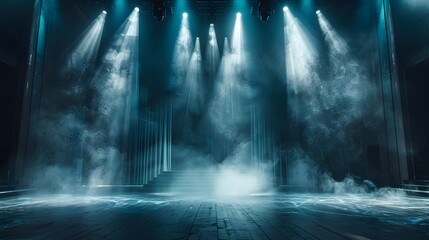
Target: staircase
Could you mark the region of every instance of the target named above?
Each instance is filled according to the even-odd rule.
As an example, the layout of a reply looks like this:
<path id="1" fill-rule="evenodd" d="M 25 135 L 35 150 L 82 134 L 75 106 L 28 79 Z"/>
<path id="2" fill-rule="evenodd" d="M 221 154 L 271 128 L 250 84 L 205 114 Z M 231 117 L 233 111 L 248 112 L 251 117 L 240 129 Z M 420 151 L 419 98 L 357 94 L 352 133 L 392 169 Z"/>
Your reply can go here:
<path id="1" fill-rule="evenodd" d="M 194 193 L 201 194 L 210 194 L 214 192 L 215 188 L 215 184 L 216 174 L 214 171 L 209 171 L 203 170 L 201 171 L 179 171 L 165 172 L 163 173 L 143 187 L 143 191 L 147 192 L 166 193 L 177 193 L 190 194 Z"/>
<path id="2" fill-rule="evenodd" d="M 400 186 L 407 194 L 415 196 L 428 197 L 429 197 L 429 180 L 406 180 L 403 182 L 405 183 Z"/>

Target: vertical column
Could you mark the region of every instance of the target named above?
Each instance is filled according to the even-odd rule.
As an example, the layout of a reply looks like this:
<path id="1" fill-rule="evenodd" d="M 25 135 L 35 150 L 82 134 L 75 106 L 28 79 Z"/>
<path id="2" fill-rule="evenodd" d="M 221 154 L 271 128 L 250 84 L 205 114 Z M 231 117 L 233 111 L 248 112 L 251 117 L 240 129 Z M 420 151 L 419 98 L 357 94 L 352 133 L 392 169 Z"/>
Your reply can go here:
<path id="1" fill-rule="evenodd" d="M 403 120 L 400 95 L 397 68 L 394 34 L 391 16 L 390 0 L 378 0 L 376 4 L 377 16 L 377 26 L 379 46 L 379 50 L 381 82 L 382 95 L 384 107 L 385 130 L 385 139 L 380 139 L 382 147 L 381 154 L 382 184 L 400 184 L 403 180 L 408 179 L 408 172 L 405 147 Z"/>
<path id="2" fill-rule="evenodd" d="M 41 76 L 43 70 L 44 54 L 46 31 L 46 23 L 42 14 L 43 4 L 43 0 L 35 0 L 34 2 L 33 21 L 31 31 L 29 49 L 29 56 L 26 76 L 24 90 L 21 119 L 16 162 L 14 174 L 14 181 L 22 183 L 24 175 L 24 170 L 29 160 L 29 156 L 28 152 L 29 148 L 29 141 L 31 138 L 30 128 L 31 120 L 31 111 L 38 107 L 38 101 L 34 102 L 32 100 L 38 100 L 38 96 L 40 92 Z"/>

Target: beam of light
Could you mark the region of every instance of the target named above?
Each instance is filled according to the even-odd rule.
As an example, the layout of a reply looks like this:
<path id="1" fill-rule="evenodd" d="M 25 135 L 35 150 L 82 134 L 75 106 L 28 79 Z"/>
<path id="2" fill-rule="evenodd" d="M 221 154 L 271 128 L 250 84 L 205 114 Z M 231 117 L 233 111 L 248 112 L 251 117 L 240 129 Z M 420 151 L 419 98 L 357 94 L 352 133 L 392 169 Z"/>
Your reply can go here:
<path id="1" fill-rule="evenodd" d="M 317 14 L 319 24 L 327 42 L 333 54 L 340 54 L 338 55 L 346 54 L 349 52 L 349 48 L 346 43 L 344 39 L 334 30 L 332 26 L 327 20 L 324 16 L 319 10 Z"/>
<path id="2" fill-rule="evenodd" d="M 139 24 L 138 22 L 139 18 L 138 11 L 134 11 L 128 19 L 128 20 L 130 23 L 130 25 L 125 35 L 128 36 L 134 36 L 134 37 L 138 36 L 138 30 Z"/>
<path id="3" fill-rule="evenodd" d="M 224 46 L 223 55 L 220 63 L 217 77 L 215 81 L 215 90 L 209 111 L 211 120 L 214 123 L 219 134 L 232 142 L 236 139 L 240 131 L 238 129 L 239 124 L 243 122 L 243 116 L 247 116 L 247 113 L 244 113 L 243 100 L 247 95 L 250 90 L 246 88 L 245 83 L 239 82 L 244 78 L 243 74 L 246 67 L 242 19 L 239 14 L 237 14 L 233 30 L 231 44 L 230 46 L 227 37 L 224 41 Z M 228 149 L 228 143 L 224 144 Z"/>
<path id="4" fill-rule="evenodd" d="M 231 52 L 229 47 L 228 38 L 225 36 L 223 50 L 223 54 L 220 63 L 217 77 L 215 81 L 215 91 L 213 99 L 210 108 L 210 117 L 215 126 L 215 129 L 220 133 L 230 139 L 234 138 L 233 114 L 234 106 L 233 96 L 234 80 L 234 68 L 232 65 L 231 56 Z"/>
<path id="5" fill-rule="evenodd" d="M 207 71 L 209 75 L 209 80 L 212 81 L 214 80 L 216 74 L 220 59 L 219 52 L 218 44 L 215 30 L 214 25 L 215 24 L 210 24 L 208 36 L 208 40 L 206 48 L 206 59 L 205 57 Z"/>
<path id="6" fill-rule="evenodd" d="M 287 79 L 296 94 L 299 90 L 300 86 L 310 85 L 311 81 L 312 67 L 317 59 L 317 54 L 309 35 L 304 28 L 298 19 L 294 16 L 290 10 L 285 12 L 284 13 L 284 21 L 285 25 L 284 30 L 285 43 L 286 59 Z"/>
<path id="7" fill-rule="evenodd" d="M 73 74 L 82 74 L 94 65 L 96 57 L 98 52 L 103 31 L 105 22 L 106 14 L 102 12 L 98 16 L 87 28 L 81 35 L 72 49 L 70 53 L 66 63 L 65 69 L 68 73 L 73 72 Z"/>
<path id="8" fill-rule="evenodd" d="M 316 152 L 320 155 L 328 154 L 341 154 L 341 159 L 328 160 L 338 164 L 342 164 L 349 159 L 356 159 L 356 155 L 361 153 L 364 143 L 356 143 L 356 134 L 349 130 L 355 126 L 360 126 L 364 120 L 369 128 L 376 128 L 381 125 L 379 113 L 382 105 L 376 96 L 376 88 L 369 76 L 366 60 L 358 60 L 350 53 L 349 48 L 343 38 L 327 23 L 326 19 L 322 18 L 322 13 L 318 14 L 321 28 L 325 38 L 328 54 L 326 58 L 319 58 L 310 36 L 300 23 L 288 10 L 285 14 L 285 35 L 286 65 L 288 89 L 288 102 L 292 117 L 305 126 L 303 135 L 308 143 L 312 146 L 306 150 Z M 331 146 L 342 149 L 340 153 L 335 149 L 329 146 L 315 146 L 318 141 L 329 141 Z M 296 159 L 300 159 L 297 163 L 306 161 L 300 154 Z M 372 59 L 372 56 L 365 55 L 365 59 Z M 293 163 L 287 167 L 293 169 Z M 318 161 L 326 161 L 322 159 L 314 159 Z M 377 120 L 370 123 L 369 119 Z"/>
<path id="9" fill-rule="evenodd" d="M 198 37 L 197 37 L 195 42 L 195 46 L 189 63 L 187 72 L 186 77 L 186 84 L 188 89 L 186 107 L 186 112 L 195 113 L 199 113 L 203 105 L 204 97 L 204 90 L 202 80 L 202 61 L 200 45 L 200 41 Z"/>
<path id="10" fill-rule="evenodd" d="M 37 131 L 43 131 L 44 136 L 50 137 L 37 139 L 38 143 L 34 158 L 38 164 L 39 171 L 37 171 L 31 184 L 49 191 L 69 191 L 72 186 L 80 182 L 82 174 L 82 157 L 83 143 L 85 128 L 86 99 L 89 87 L 88 80 L 94 70 L 96 61 L 103 32 L 106 14 L 101 12 L 86 28 L 73 43 L 69 49 L 65 50 L 64 62 L 54 66 L 60 66 L 59 72 L 55 74 L 61 79 L 61 88 L 49 86 L 43 89 L 61 89 L 61 94 L 44 94 L 43 98 L 50 107 L 44 107 L 41 104 Z M 41 39 L 46 40 L 44 32 L 45 30 L 44 13 L 41 17 Z M 50 163 L 42 164 L 36 159 L 50 159 Z M 73 138 L 66 137 L 73 133 Z M 61 102 L 66 104 L 58 105 Z"/>
<path id="11" fill-rule="evenodd" d="M 248 90 L 240 81 L 243 77 L 244 63 L 244 51 L 242 37 L 241 19 L 236 17 L 236 23 L 234 28 L 232 45 L 230 49 L 228 39 L 225 37 L 223 55 L 220 63 L 217 77 L 215 81 L 215 92 L 209 109 L 211 121 L 215 124 L 217 131 L 223 136 L 232 141 L 236 138 L 239 133 L 238 127 L 246 114 L 242 112 L 242 101 Z"/>
<path id="12" fill-rule="evenodd" d="M 242 22 L 241 15 L 242 14 L 238 13 L 235 21 L 233 33 L 232 37 L 231 54 L 233 62 L 238 66 L 235 67 L 239 67 L 236 69 L 239 70 L 243 67 L 244 61 L 244 55 L 243 26 Z"/>
<path id="13" fill-rule="evenodd" d="M 172 84 L 174 88 L 180 88 L 183 82 L 186 75 L 187 68 L 192 52 L 192 38 L 188 18 L 183 15 L 182 16 L 181 24 L 180 28 L 178 38 L 177 38 L 173 54 L 172 66 L 172 70 L 173 74 Z"/>
<path id="14" fill-rule="evenodd" d="M 330 97 L 321 101 L 325 108 L 336 109 L 336 105 L 339 101 L 348 103 L 347 109 L 342 109 L 343 115 L 348 117 L 339 122 L 340 125 L 345 125 L 354 120 L 355 119 L 363 117 L 366 103 L 370 97 L 372 89 L 368 81 L 368 72 L 365 68 L 363 63 L 358 61 L 350 52 L 350 48 L 342 36 L 341 37 L 321 12 L 317 16 L 320 27 L 325 37 L 325 41 L 328 45 L 332 77 L 331 81 L 325 83 L 325 88 L 330 89 Z"/>
<path id="15" fill-rule="evenodd" d="M 93 95 L 89 109 L 89 113 L 91 121 L 86 134 L 86 140 L 85 151 L 89 161 L 86 167 L 86 174 L 88 185 L 98 185 L 113 184 L 119 175 L 121 166 L 126 156 L 125 152 L 127 148 L 123 146 L 125 138 L 128 134 L 131 110 L 131 104 L 132 94 L 135 94 L 135 88 L 138 77 L 137 67 L 138 63 L 138 34 L 139 19 L 137 11 L 132 11 L 115 35 L 111 46 L 103 58 L 99 68 L 91 82 L 91 86 Z"/>

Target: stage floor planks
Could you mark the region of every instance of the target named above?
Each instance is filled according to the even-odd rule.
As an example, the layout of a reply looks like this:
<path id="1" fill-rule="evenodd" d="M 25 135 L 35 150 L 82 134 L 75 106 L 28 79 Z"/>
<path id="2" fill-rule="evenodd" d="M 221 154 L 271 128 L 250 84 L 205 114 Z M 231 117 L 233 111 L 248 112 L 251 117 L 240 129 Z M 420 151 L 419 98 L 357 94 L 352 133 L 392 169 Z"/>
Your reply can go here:
<path id="1" fill-rule="evenodd" d="M 234 198 L 224 198 L 209 196 L 192 197 L 178 194 L 173 195 L 142 193 L 144 194 L 98 195 L 26 195 L 0 199 L 0 239 L 211 239 L 272 239 L 313 240 L 324 239 L 329 240 L 352 239 L 356 240 L 377 239 L 429 239 L 429 199 L 399 196 L 347 195 L 313 194 L 296 194 L 280 193 Z"/>

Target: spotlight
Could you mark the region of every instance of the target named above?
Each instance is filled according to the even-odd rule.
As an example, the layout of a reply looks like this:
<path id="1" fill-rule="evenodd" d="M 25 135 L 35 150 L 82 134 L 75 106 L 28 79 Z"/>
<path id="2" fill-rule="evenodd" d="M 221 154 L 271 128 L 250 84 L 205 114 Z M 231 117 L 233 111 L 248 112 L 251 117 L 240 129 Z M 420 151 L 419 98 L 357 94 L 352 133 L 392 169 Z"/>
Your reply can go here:
<path id="1" fill-rule="evenodd" d="M 107 14 L 107 11 L 103 10 L 102 12 L 103 14 Z"/>
<path id="2" fill-rule="evenodd" d="M 241 17 L 241 13 L 239 11 L 236 15 L 236 17 Z"/>
<path id="3" fill-rule="evenodd" d="M 188 15 L 185 11 L 182 15 L 182 17 L 187 18 L 188 16 Z"/>
<path id="4" fill-rule="evenodd" d="M 199 40 L 199 37 L 196 37 L 197 40 Z"/>
<path id="5" fill-rule="evenodd" d="M 283 12 L 284 12 L 288 11 L 288 7 L 286 6 L 283 7 Z"/>
<path id="6" fill-rule="evenodd" d="M 320 9 L 319 11 L 318 9 L 316 12 L 317 15 L 320 15 L 321 13 Z"/>
<path id="7" fill-rule="evenodd" d="M 135 6 L 134 11 L 139 12 L 139 8 L 137 6 L 136 8 Z"/>
<path id="8" fill-rule="evenodd" d="M 210 27 L 213 27 L 215 25 L 212 23 L 211 22 Z"/>
<path id="9" fill-rule="evenodd" d="M 160 0 L 153 0 L 153 7 L 152 12 L 153 10 L 153 17 L 158 21 L 163 21 L 166 15 L 166 7 L 164 1 Z"/>

